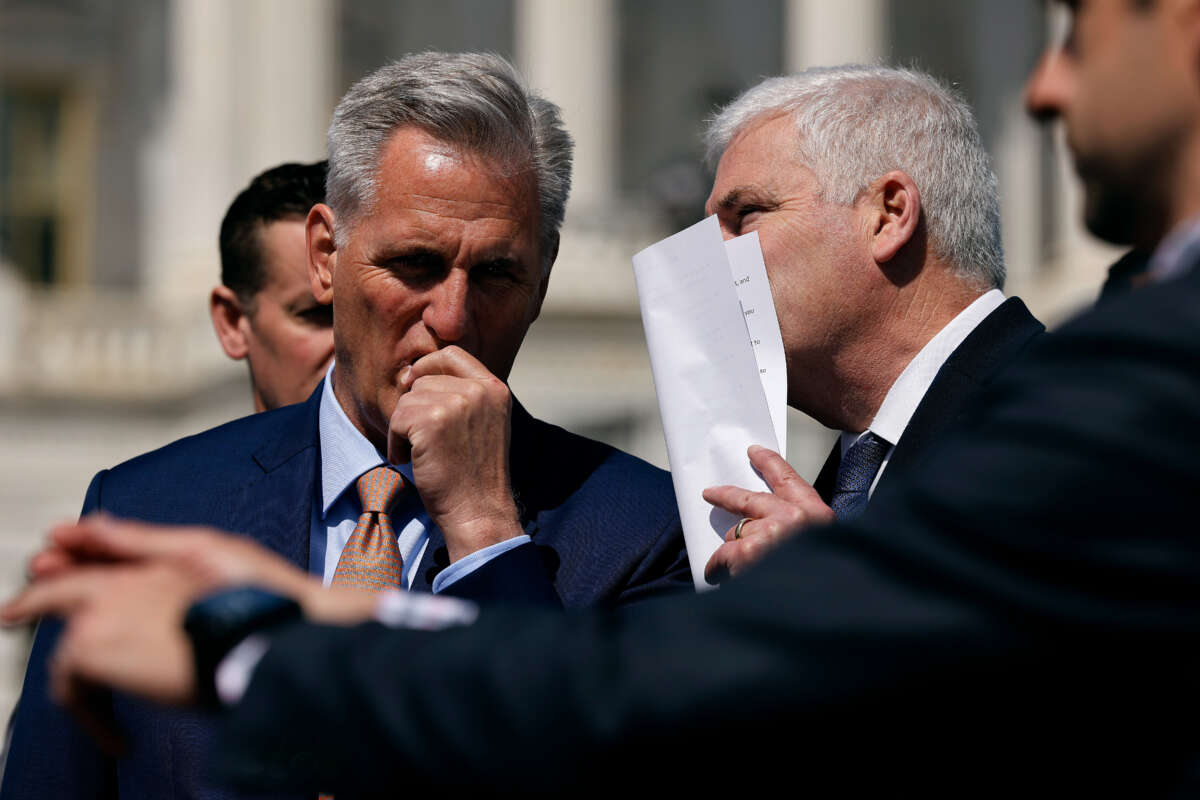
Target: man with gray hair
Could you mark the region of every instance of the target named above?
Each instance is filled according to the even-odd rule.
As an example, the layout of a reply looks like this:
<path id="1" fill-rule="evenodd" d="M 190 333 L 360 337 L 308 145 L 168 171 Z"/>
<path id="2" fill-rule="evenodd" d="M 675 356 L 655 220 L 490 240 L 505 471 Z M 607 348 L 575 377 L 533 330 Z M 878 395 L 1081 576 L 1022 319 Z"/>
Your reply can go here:
<path id="1" fill-rule="evenodd" d="M 885 472 L 888 480 L 920 468 L 931 442 L 968 408 L 975 393 L 1018 356 L 1045 330 L 1017 297 L 1005 299 L 997 183 L 968 104 L 929 76 L 912 70 L 850 65 L 767 79 L 745 92 L 715 117 L 706 136 L 710 160 L 719 162 L 707 212 L 717 214 L 726 238 L 757 231 L 771 283 L 788 362 L 788 404 L 842 433 L 811 489 L 775 452 L 753 447 L 749 457 L 775 491 L 773 495 L 720 486 L 706 491 L 706 499 L 744 518 L 706 565 L 710 580 L 741 572 L 802 522 L 852 518 L 860 514 Z"/>
<path id="2" fill-rule="evenodd" d="M 539 313 L 555 258 L 570 182 L 572 145 L 554 105 L 528 92 L 509 63 L 494 55 L 423 53 L 384 67 L 352 86 L 335 111 L 329 134 L 328 203 L 314 206 L 305 221 L 313 296 L 333 308 L 334 363 L 307 402 L 236 421 L 99 473 L 89 488 L 83 509 L 154 522 L 210 526 L 242 532 L 333 586 L 417 590 L 495 602 L 574 608 L 619 605 L 692 586 L 669 475 L 643 461 L 532 418 L 512 397 L 505 382 L 526 332 Z M 114 695 L 97 698 L 98 716 L 118 722 L 128 738 L 128 759 L 105 758 L 49 700 L 49 661 L 60 626 L 50 620 L 38 632 L 21 697 L 0 797 L 17 798 L 233 796 L 207 782 L 204 752 L 212 735 L 207 724 Z"/>

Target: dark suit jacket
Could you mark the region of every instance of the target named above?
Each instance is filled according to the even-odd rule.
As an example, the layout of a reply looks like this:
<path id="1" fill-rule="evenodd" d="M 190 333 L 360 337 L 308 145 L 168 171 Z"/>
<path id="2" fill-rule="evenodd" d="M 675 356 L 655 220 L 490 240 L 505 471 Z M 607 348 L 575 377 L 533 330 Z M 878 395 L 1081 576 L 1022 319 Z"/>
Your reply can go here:
<path id="1" fill-rule="evenodd" d="M 971 403 L 981 390 L 1026 352 L 1045 330 L 1018 297 L 1010 297 L 978 324 L 946 360 L 918 406 L 891 455 L 878 485 L 901 479 L 907 474 L 920 468 L 931 446 L 943 432 L 970 411 Z M 841 458 L 840 442 L 836 442 L 813 485 L 823 500 L 830 503 Z"/>
<path id="2" fill-rule="evenodd" d="M 515 403 L 512 424 L 512 478 L 524 523 L 534 542 L 514 549 L 453 584 L 447 592 L 485 603 L 498 600 L 579 607 L 618 605 L 665 592 L 690 589 L 692 584 L 669 474 L 619 451 L 535 419 Z M 319 482 L 317 421 L 321 386 L 306 403 L 245 418 L 139 457 L 95 476 L 88 490 L 83 512 L 102 509 L 112 514 L 163 523 L 203 524 L 247 534 L 302 568 L 307 567 L 312 505 Z M 57 624 L 46 620 L 36 638 L 19 704 L 2 789 L 2 799 L 110 797 L 139 798 L 227 797 L 233 793 L 212 789 L 205 755 L 211 736 L 209 721 L 198 715 L 165 713 L 124 697 L 113 698 L 111 709 L 130 737 L 130 757 L 114 761 L 103 758 L 72 722 L 48 701 L 46 663 L 57 637 Z M 425 588 L 448 559 L 441 538 L 430 541 L 417 583 Z"/>
<path id="3" fill-rule="evenodd" d="M 867 786 L 886 796 L 1195 796 L 1200 708 L 1200 528 L 1195 520 L 1200 464 L 1200 271 L 1189 275 L 1112 300 L 1044 339 L 977 399 L 982 412 L 933 447 L 925 469 L 882 486 L 862 519 L 796 536 L 749 574 L 715 593 L 643 604 L 636 615 L 587 613 L 563 616 L 493 608 L 469 628 L 433 634 L 367 625 L 342 630 L 299 625 L 277 635 L 221 740 L 225 773 L 249 784 L 322 786 L 343 796 L 441 784 L 443 790 L 604 791 L 631 784 L 650 790 L 756 793 L 779 785 L 816 788 L 816 796 L 855 796 Z"/>

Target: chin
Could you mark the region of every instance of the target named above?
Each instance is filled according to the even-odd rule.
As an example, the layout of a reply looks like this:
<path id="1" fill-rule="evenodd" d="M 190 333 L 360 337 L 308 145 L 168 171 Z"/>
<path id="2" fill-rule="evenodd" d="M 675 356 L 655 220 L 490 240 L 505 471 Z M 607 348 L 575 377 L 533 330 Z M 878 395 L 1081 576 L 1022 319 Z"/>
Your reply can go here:
<path id="1" fill-rule="evenodd" d="M 1119 190 L 1107 189 L 1092 185 L 1086 186 L 1084 218 L 1086 228 L 1094 236 L 1109 243 L 1122 246 L 1135 244 L 1135 233 L 1137 229 L 1138 207 L 1131 194 Z"/>

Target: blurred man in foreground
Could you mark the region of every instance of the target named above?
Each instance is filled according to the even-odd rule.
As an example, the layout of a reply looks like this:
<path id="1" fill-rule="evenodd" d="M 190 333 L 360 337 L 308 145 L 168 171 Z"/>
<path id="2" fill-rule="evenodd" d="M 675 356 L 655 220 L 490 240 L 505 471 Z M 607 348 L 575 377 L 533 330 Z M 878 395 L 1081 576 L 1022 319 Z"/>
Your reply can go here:
<path id="1" fill-rule="evenodd" d="M 545 297 L 570 184 L 571 144 L 555 105 L 527 91 L 510 64 L 495 55 L 422 53 L 384 67 L 355 84 L 338 105 L 331 125 L 327 203 L 316 204 L 305 219 L 312 295 L 333 309 L 334 365 L 307 402 L 244 418 L 99 473 L 89 488 L 84 508 L 161 523 L 203 524 L 242 532 L 324 583 L 361 590 L 385 587 L 555 608 L 614 606 L 692 587 L 669 475 L 624 453 L 533 418 L 512 397 L 505 380 Z M 229 797 L 227 789 L 212 785 L 205 764 L 212 730 L 195 719 L 161 712 L 120 695 L 95 699 L 102 715 L 120 720 L 130 737 L 128 759 L 105 759 L 48 700 L 49 660 L 60 627 L 50 619 L 39 628 L 19 705 L 0 797 L 72 798 L 101 793 L 133 798 L 185 795 Z"/>
<path id="2" fill-rule="evenodd" d="M 263 636 L 249 681 L 223 681 L 220 692 L 232 706 L 219 750 L 223 773 L 249 785 L 318 787 L 370 797 L 427 787 L 559 792 L 569 783 L 610 790 L 661 783 L 675 792 L 834 785 L 843 796 L 865 785 L 892 794 L 1194 797 L 1200 749 L 1189 732 L 1200 708 L 1195 641 L 1200 633 L 1200 547 L 1194 519 L 1200 401 L 1200 159 L 1200 5 L 1192 0 L 1092 0 L 1075 5 L 1071 37 L 1048 52 L 1029 84 L 1028 104 L 1037 114 L 1062 117 L 1086 187 L 1089 225 L 1098 235 L 1153 250 L 1152 284 L 1116 298 L 1068 324 L 993 384 L 969 426 L 944 438 L 926 470 L 882 489 L 863 518 L 794 537 L 748 575 L 716 593 L 644 605 L 634 616 L 592 613 L 571 617 L 458 605 L 440 609 L 440 619 L 470 624 L 451 631 L 398 630 L 376 623 L 344 628 L 287 620 L 286 610 L 255 601 L 235 620 L 243 654 L 249 630 Z M 55 671 L 61 697 L 73 701 L 86 686 L 115 684 L 168 702 L 189 702 L 216 690 L 211 676 L 236 674 L 213 628 L 234 595 L 216 594 L 190 607 L 189 634 L 180 632 L 184 609 L 217 585 L 257 583 L 300 601 L 312 619 L 341 620 L 366 612 L 357 598 L 322 591 L 258 553 L 254 577 L 220 570 L 206 554 L 227 551 L 212 534 L 195 534 L 174 553 L 156 552 L 150 542 L 183 541 L 101 521 L 66 529 L 33 567 L 44 578 L 5 611 L 9 620 L 54 610 L 71 619 Z M 432 620 L 390 594 L 371 612 L 392 625 Z M 113 659 L 114 644 L 132 653 L 134 642 L 159 658 Z M 146 595 L 168 606 L 161 614 L 133 604 Z M 117 567 L 93 566 L 97 557 L 122 560 Z"/>
<path id="3" fill-rule="evenodd" d="M 311 164 L 285 163 L 259 174 L 234 200 L 223 219 L 219 236 L 222 285 L 215 287 L 210 294 L 210 314 L 219 342 L 228 357 L 248 363 L 255 412 L 306 401 L 320 381 L 333 355 L 332 308 L 315 300 L 309 278 L 305 223 L 310 208 L 325 200 L 326 161 Z"/>

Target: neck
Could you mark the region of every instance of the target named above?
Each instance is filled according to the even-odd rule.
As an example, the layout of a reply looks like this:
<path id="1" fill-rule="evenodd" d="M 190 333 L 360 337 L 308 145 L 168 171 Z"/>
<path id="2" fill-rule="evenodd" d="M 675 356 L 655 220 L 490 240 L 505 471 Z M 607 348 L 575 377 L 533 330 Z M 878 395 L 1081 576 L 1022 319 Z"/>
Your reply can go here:
<path id="1" fill-rule="evenodd" d="M 351 390 L 352 378 L 343 371 L 342 359 L 337 358 L 330 376 L 334 396 L 349 420 L 359 432 L 363 434 L 381 454 L 386 454 L 388 445 L 386 421 L 382 428 L 370 424 L 370 416 L 362 404 Z"/>
<path id="2" fill-rule="evenodd" d="M 891 286 L 890 297 L 869 316 L 865 317 L 858 333 L 852 332 L 824 369 L 832 369 L 832 379 L 821 382 L 828 389 L 820 401 L 824 408 L 824 417 L 812 414 L 824 424 L 844 431 L 861 432 L 870 425 L 895 381 L 920 350 L 962 311 L 984 292 L 954 277 L 948 266 L 932 264 L 917 279 L 902 287 Z"/>
<path id="3" fill-rule="evenodd" d="M 261 393 L 254 379 L 253 369 L 249 369 L 249 363 L 247 359 L 247 365 L 249 373 L 252 393 L 252 399 L 255 413 L 260 413 L 268 409 L 267 408 Z"/>

